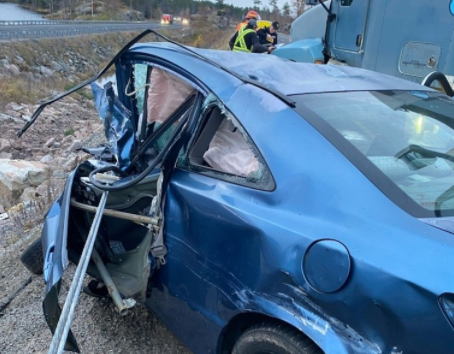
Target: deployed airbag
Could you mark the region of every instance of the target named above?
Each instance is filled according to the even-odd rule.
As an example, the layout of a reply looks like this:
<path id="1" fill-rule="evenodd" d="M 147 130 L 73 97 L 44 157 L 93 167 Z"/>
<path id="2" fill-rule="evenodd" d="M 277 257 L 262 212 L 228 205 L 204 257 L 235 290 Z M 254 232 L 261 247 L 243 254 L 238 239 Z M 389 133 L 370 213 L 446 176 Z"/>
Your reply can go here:
<path id="1" fill-rule="evenodd" d="M 166 121 L 171 115 L 189 96 L 194 90 L 194 88 L 185 82 L 161 69 L 154 67 L 150 75 L 150 86 L 148 90 L 147 107 L 147 122 L 150 124 L 155 122 L 162 123 Z"/>
<path id="2" fill-rule="evenodd" d="M 204 160 L 213 168 L 220 171 L 245 177 L 255 174 L 259 169 L 259 163 L 254 153 L 238 129 L 231 129 L 232 125 L 226 118 L 221 124 L 210 143 L 209 147 L 203 156 Z"/>

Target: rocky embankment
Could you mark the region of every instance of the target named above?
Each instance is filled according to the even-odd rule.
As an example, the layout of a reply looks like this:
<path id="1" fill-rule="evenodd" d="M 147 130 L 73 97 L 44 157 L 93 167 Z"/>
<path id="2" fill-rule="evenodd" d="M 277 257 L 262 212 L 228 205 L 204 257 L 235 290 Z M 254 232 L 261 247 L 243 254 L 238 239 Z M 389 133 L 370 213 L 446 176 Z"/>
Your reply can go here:
<path id="1" fill-rule="evenodd" d="M 111 35 L 73 38 L 69 39 L 45 40 L 2 44 L 0 52 L 0 124 L 2 133 L 0 137 L 0 229 L 8 215 L 8 210 L 22 203 L 26 207 L 30 204 L 48 202 L 57 196 L 69 172 L 83 159 L 87 157 L 81 150 L 82 146 L 92 146 L 101 142 L 104 138 L 102 122 L 99 118 L 91 98 L 91 91 L 89 87 L 46 107 L 38 119 L 20 139 L 16 134 L 30 119 L 37 107 L 40 99 L 61 93 L 92 75 L 127 42 L 136 34 L 132 33 Z M 0 249 L 4 240 L 0 237 Z"/>
<path id="2" fill-rule="evenodd" d="M 90 100 L 83 98 L 77 100 L 68 96 L 63 100 L 45 109 L 38 119 L 21 138 L 17 138 L 17 133 L 29 120 L 37 106 L 11 103 L 6 105 L 4 112 L 0 114 L 0 124 L 2 128 L 2 136 L 0 140 L 0 182 L 11 198 L 12 203 L 18 200 L 28 202 L 33 195 L 43 195 L 40 189 L 47 188 L 41 184 L 50 179 L 57 181 L 66 179 L 67 175 L 85 155 L 81 149 L 83 145 L 92 145 L 103 136 L 103 125 L 97 114 L 93 104 Z"/>
<path id="3" fill-rule="evenodd" d="M 3 215 L 1 223 L 6 224 L 8 219 L 14 216 L 16 210 L 32 209 L 27 214 L 35 214 L 33 220 L 24 220 L 24 214 L 16 216 L 18 223 L 28 227 L 34 226 L 34 220 L 38 223 L 49 204 L 60 192 L 70 171 L 88 155 L 81 150 L 83 146 L 90 147 L 104 142 L 104 129 L 91 100 L 82 97 L 78 99 L 67 97 L 44 110 L 38 119 L 21 138 L 17 138 L 17 133 L 30 118 L 37 106 L 13 103 L 7 104 L 0 116 L 0 125 L 2 129 L 2 136 L 0 140 L 0 211 Z M 7 237 L 0 237 L 0 250 L 11 242 Z"/>

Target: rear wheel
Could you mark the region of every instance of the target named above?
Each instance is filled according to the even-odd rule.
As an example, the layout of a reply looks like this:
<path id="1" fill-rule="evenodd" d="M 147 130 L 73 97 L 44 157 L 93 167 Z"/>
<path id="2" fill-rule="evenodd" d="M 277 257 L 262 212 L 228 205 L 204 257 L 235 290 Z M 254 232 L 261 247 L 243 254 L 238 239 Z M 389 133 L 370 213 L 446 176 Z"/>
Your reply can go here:
<path id="1" fill-rule="evenodd" d="M 20 259 L 23 264 L 30 272 L 34 274 L 39 275 L 43 273 L 43 269 L 44 261 L 42 247 L 41 236 L 25 249 L 20 258 Z"/>
<path id="2" fill-rule="evenodd" d="M 240 336 L 233 349 L 232 354 L 323 354 L 319 347 L 308 338 L 298 331 L 291 327 L 276 321 L 263 323 L 256 325 L 248 329 Z"/>

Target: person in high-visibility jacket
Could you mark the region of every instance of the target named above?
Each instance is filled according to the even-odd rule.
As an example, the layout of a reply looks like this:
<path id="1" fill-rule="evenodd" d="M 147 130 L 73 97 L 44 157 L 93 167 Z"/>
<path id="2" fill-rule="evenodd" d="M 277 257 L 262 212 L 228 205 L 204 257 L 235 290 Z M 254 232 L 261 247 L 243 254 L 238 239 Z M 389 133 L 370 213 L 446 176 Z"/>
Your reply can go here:
<path id="1" fill-rule="evenodd" d="M 248 21 L 252 19 L 259 20 L 260 18 L 259 14 L 255 11 L 254 10 L 250 10 L 246 15 L 243 21 L 239 23 L 238 24 L 236 30 L 236 31 L 240 31 L 239 30 L 247 25 Z"/>
<path id="2" fill-rule="evenodd" d="M 267 47 L 261 44 L 255 30 L 257 26 L 256 20 L 252 19 L 249 20 L 247 25 L 236 32 L 229 42 L 230 49 L 236 52 L 242 52 L 263 53 L 267 52 L 270 53 L 276 48 L 273 46 Z"/>
<path id="3" fill-rule="evenodd" d="M 265 27 L 256 31 L 259 38 L 261 44 L 266 45 L 270 45 L 277 46 L 278 36 L 277 30 L 279 29 L 279 22 L 277 21 L 273 21 L 269 27 Z"/>

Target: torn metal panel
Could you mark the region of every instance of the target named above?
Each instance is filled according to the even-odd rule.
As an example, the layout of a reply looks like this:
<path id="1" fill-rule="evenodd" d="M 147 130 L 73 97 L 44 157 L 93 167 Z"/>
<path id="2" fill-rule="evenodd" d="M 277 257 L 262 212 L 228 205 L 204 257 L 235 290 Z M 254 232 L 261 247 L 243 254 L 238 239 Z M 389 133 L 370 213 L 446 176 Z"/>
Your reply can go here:
<path id="1" fill-rule="evenodd" d="M 111 149 L 116 158 L 118 166 L 124 171 L 130 166 L 131 158 L 136 146 L 135 135 L 135 128 L 132 120 L 131 113 L 119 100 L 115 95 L 111 83 L 107 83 L 102 90 L 96 83 L 91 83 L 96 107 L 98 111 L 99 117 L 104 121 L 105 135 L 106 139 L 109 141 Z"/>

